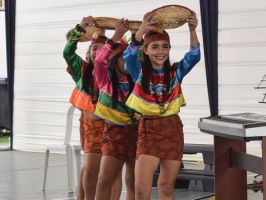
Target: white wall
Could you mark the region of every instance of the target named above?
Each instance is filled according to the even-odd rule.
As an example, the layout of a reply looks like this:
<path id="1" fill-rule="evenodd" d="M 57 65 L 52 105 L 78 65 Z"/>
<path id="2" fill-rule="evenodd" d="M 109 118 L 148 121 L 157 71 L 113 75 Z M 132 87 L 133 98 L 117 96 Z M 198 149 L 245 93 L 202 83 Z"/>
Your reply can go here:
<path id="1" fill-rule="evenodd" d="M 245 111 L 258 112 L 266 113 L 266 105 L 256 103 L 262 99 L 262 91 L 255 90 L 254 87 L 258 85 L 260 80 L 264 74 L 266 74 L 266 22 L 266 1 L 262 0 L 248 1 L 242 1 L 238 0 L 233 2 L 228 0 L 220 1 L 219 28 L 219 90 L 220 94 L 219 98 L 220 102 L 220 109 L 221 113 Z"/>
<path id="2" fill-rule="evenodd" d="M 141 20 L 144 13 L 160 6 L 168 4 L 178 4 L 186 6 L 196 11 L 199 21 L 198 33 L 201 44 L 203 44 L 202 40 L 199 1 L 195 0 L 166 1 L 162 0 L 137 0 L 133 1 L 127 0 L 59 0 L 55 1 L 17 0 L 16 33 L 15 87 L 14 116 L 14 147 L 18 149 L 32 149 L 36 150 L 43 149 L 46 143 L 59 142 L 63 139 L 69 95 L 74 84 L 70 77 L 65 71 L 66 64 L 62 56 L 62 51 L 66 42 L 65 33 L 79 22 L 83 16 L 91 15 L 96 16 L 124 17 L 130 19 Z M 265 112 L 265 105 L 256 103 L 261 99 L 261 94 L 253 88 L 265 72 L 265 60 L 265 37 L 266 31 L 264 19 L 266 18 L 266 4 L 265 0 L 247 1 L 236 0 L 232 1 L 224 0 L 220 1 L 219 21 L 219 93 L 220 109 L 221 113 L 228 113 L 248 111 L 257 112 Z M 185 142 L 196 143 L 212 143 L 212 137 L 200 132 L 197 127 L 198 117 L 209 116 L 209 111 L 204 63 L 204 56 L 202 53 L 202 60 L 183 81 L 183 89 L 187 103 L 187 107 L 181 109 L 181 117 L 183 118 L 185 134 Z M 187 25 L 170 31 L 172 46 L 171 60 L 175 61 L 183 56 L 189 45 L 189 41 Z M 78 143 L 78 117 L 80 113 L 76 112 L 73 141 Z M 78 54 L 84 55 L 88 44 L 84 43 L 79 45 Z"/>
<path id="3" fill-rule="evenodd" d="M 266 114 L 266 104 L 261 104 L 257 103 L 262 99 L 265 90 L 256 90 L 254 89 L 259 83 L 266 71 L 266 24 L 265 20 L 266 16 L 266 0 L 260 0 L 246 1 L 236 0 L 232 1 L 228 0 L 219 1 L 219 60 L 219 106 L 221 114 L 227 113 L 252 112 Z M 260 152 L 261 148 L 259 142 L 253 142 L 248 146 L 255 151 Z"/>
<path id="4" fill-rule="evenodd" d="M 0 74 L 0 78 L 7 78 L 7 67 L 6 50 L 6 44 L 5 23 L 5 13 L 4 11 L 0 11 L 0 43 Z"/>

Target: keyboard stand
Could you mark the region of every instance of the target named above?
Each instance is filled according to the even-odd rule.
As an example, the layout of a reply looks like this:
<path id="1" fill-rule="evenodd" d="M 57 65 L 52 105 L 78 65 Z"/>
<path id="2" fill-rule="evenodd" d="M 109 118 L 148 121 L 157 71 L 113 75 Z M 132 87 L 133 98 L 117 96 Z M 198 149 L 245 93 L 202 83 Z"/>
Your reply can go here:
<path id="1" fill-rule="evenodd" d="M 262 140 L 262 157 L 253 156 L 253 155 L 246 154 L 246 142 L 245 138 L 239 137 L 235 137 L 231 138 L 230 135 L 221 134 L 213 132 L 207 131 L 207 133 L 214 135 L 214 162 L 215 170 L 214 168 L 215 176 L 215 200 L 247 200 L 247 170 L 262 175 L 264 180 L 266 180 L 266 140 L 266 136 L 256 137 L 255 140 Z M 266 181 L 263 181 L 263 191 L 266 191 Z M 266 200 L 266 192 L 263 192 L 263 200 Z M 206 132 L 205 130 L 201 130 L 202 132 Z"/>

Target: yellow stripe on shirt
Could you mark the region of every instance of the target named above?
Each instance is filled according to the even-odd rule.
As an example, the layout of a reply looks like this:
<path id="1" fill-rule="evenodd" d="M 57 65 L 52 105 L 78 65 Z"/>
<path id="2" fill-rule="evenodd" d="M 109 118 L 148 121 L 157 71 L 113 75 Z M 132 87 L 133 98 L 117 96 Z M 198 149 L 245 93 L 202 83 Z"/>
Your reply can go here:
<path id="1" fill-rule="evenodd" d="M 185 101 L 183 96 L 182 94 L 177 98 L 168 103 L 164 104 L 166 110 L 165 113 L 160 113 L 160 109 L 159 105 L 154 103 L 152 104 L 145 101 L 132 93 L 131 94 L 127 100 L 126 105 L 131 108 L 140 113 L 143 115 L 165 116 L 168 116 L 173 115 L 179 113 L 180 109 L 180 107 L 185 105 Z"/>

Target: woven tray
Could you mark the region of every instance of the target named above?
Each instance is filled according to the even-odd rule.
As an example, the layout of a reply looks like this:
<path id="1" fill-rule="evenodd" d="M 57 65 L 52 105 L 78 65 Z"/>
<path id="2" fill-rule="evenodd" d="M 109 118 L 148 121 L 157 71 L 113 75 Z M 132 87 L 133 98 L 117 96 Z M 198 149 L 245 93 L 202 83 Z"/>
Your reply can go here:
<path id="1" fill-rule="evenodd" d="M 90 26 L 86 28 L 86 34 L 84 33 L 82 33 L 80 38 L 80 42 L 84 42 L 89 40 L 92 36 L 94 34 L 101 35 L 105 35 L 105 30 L 100 28 L 98 28 L 94 26 Z"/>
<path id="2" fill-rule="evenodd" d="M 117 23 L 120 19 L 108 17 L 96 17 L 92 18 L 94 19 L 96 23 L 96 27 L 109 30 L 114 30 L 116 26 Z M 139 26 L 141 25 L 141 21 L 132 20 L 128 20 L 129 24 L 129 30 L 134 30 L 134 31 L 138 30 Z"/>
<path id="3" fill-rule="evenodd" d="M 154 26 L 161 29 L 171 29 L 179 27 L 186 23 L 192 11 L 190 9 L 183 6 L 177 5 L 169 5 L 161 7 L 155 9 L 148 15 L 152 15 L 152 17 L 151 21 L 154 22 Z"/>
<path id="4" fill-rule="evenodd" d="M 78 41 L 83 42 L 85 42 L 90 40 L 93 34 L 104 35 L 105 35 L 105 31 L 106 30 L 102 29 L 92 26 L 86 28 L 86 33 L 81 33 L 80 40 Z M 70 33 L 74 28 L 70 30 L 69 30 L 66 35 L 66 39 L 68 40 L 70 36 Z"/>

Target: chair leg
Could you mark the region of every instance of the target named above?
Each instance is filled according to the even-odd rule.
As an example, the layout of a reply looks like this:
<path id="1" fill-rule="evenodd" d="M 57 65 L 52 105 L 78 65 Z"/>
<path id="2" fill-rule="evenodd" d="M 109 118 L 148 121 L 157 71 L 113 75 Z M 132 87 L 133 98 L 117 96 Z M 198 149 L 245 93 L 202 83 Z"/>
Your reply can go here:
<path id="1" fill-rule="evenodd" d="M 43 182 L 43 186 L 42 190 L 45 191 L 46 187 L 47 173 L 48 169 L 49 155 L 49 149 L 46 150 L 45 159 L 44 173 Z"/>
<path id="2" fill-rule="evenodd" d="M 80 150 L 75 150 L 75 159 L 76 157 L 75 165 L 76 163 L 75 167 L 76 169 L 75 171 L 77 184 L 75 185 L 79 186 L 80 180 L 81 163 L 81 157 L 80 152 L 81 154 Z"/>
<path id="3" fill-rule="evenodd" d="M 68 184 L 68 192 L 74 192 L 75 190 L 74 178 L 73 167 L 73 157 L 71 147 L 72 146 L 68 145 L 66 147 L 66 154 L 67 164 L 67 168 Z"/>
<path id="4" fill-rule="evenodd" d="M 79 186 L 80 180 L 80 174 L 81 164 L 80 149 L 75 149 L 75 147 L 73 146 L 71 146 L 73 158 L 73 171 L 75 182 L 74 180 L 76 191 Z"/>

